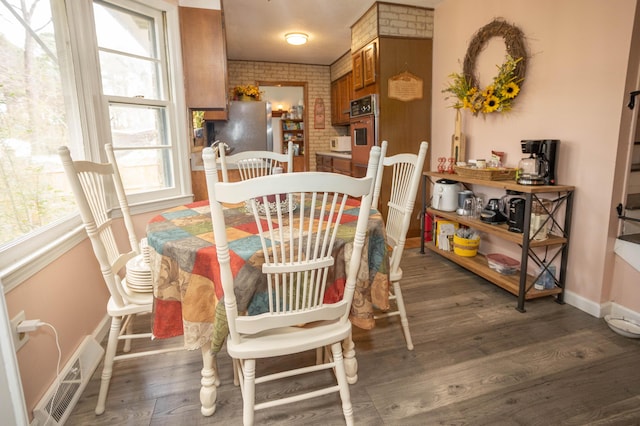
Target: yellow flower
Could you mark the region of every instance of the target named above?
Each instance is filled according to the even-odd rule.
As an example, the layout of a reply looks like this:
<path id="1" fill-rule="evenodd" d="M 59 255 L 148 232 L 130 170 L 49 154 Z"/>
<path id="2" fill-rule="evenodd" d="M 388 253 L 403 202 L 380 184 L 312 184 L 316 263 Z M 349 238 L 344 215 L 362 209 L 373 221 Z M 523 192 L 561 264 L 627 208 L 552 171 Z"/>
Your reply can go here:
<path id="1" fill-rule="evenodd" d="M 510 55 L 506 55 L 505 62 L 498 66 L 498 75 L 494 77 L 492 83 L 483 89 L 471 85 L 471 79 L 463 74 L 453 73 L 448 76 L 451 80 L 446 88 L 441 92 L 450 94 L 447 99 L 451 97 L 455 98 L 450 107 L 456 108 L 469 109 L 475 116 L 480 112 L 487 114 L 493 112 L 505 112 L 511 110 L 511 105 L 514 99 L 520 93 L 520 85 L 523 79 L 517 77 L 516 72 L 517 65 L 523 58 L 514 59 Z"/>
<path id="2" fill-rule="evenodd" d="M 241 85 L 234 87 L 232 97 L 235 99 L 242 96 L 247 96 L 255 99 L 256 100 L 260 100 L 262 94 L 257 86 L 253 85 Z"/>
<path id="3" fill-rule="evenodd" d="M 516 83 L 512 82 L 511 82 L 504 86 L 501 92 L 502 97 L 509 99 L 511 99 L 515 98 L 518 94 L 520 90 L 520 89 Z"/>
<path id="4" fill-rule="evenodd" d="M 491 86 L 488 86 L 483 90 L 482 95 L 483 97 L 488 98 L 494 95 L 495 88 L 493 85 L 489 85 Z"/>
<path id="5" fill-rule="evenodd" d="M 495 111 L 499 108 L 500 104 L 500 100 L 495 96 L 491 95 L 493 96 L 488 97 L 484 102 L 482 112 L 485 113 L 489 113 Z"/>

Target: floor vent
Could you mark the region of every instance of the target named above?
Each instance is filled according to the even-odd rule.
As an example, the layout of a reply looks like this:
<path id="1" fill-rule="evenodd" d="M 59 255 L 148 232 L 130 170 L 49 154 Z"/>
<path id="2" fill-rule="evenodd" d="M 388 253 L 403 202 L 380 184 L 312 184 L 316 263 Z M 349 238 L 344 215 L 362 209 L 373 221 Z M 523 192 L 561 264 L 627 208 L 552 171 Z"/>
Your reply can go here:
<path id="1" fill-rule="evenodd" d="M 56 381 L 52 385 L 34 409 L 34 419 L 33 426 L 50 425 L 54 426 L 63 425 L 76 403 L 102 357 L 104 350 L 91 336 L 87 336 L 83 341 L 63 370 Z"/>

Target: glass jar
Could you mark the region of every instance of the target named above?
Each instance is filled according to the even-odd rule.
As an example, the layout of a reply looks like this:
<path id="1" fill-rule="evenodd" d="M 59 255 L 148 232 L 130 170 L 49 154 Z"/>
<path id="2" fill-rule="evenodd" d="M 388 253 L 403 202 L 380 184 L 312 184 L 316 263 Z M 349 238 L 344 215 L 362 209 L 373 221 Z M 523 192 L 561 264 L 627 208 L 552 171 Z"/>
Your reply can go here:
<path id="1" fill-rule="evenodd" d="M 552 204 L 551 200 L 545 199 L 534 199 L 532 204 L 529 237 L 537 241 L 542 241 L 547 239 L 551 228 L 552 220 L 548 217 L 552 208 Z"/>

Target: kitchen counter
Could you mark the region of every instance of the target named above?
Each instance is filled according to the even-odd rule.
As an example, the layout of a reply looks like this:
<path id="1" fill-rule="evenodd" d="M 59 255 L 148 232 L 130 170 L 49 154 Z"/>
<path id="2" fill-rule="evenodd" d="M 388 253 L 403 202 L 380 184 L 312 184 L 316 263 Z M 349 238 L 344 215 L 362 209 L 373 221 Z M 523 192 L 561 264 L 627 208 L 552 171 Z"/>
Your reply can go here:
<path id="1" fill-rule="evenodd" d="M 316 155 L 319 155 L 332 157 L 344 159 L 351 160 L 352 157 L 351 152 L 345 152 L 330 151 L 326 152 L 317 152 Z"/>

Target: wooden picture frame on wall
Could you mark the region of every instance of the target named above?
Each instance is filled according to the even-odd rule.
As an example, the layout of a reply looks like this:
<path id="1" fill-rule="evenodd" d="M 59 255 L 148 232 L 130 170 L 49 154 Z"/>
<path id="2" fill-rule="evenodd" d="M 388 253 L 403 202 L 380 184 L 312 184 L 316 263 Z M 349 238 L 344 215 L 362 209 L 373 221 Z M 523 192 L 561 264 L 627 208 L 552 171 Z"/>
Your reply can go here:
<path id="1" fill-rule="evenodd" d="M 353 88 L 356 90 L 360 89 L 364 87 L 363 70 L 363 56 L 361 50 L 352 56 L 352 68 L 353 84 Z"/>
<path id="2" fill-rule="evenodd" d="M 364 86 L 368 86 L 376 82 L 376 49 L 375 42 L 372 42 L 364 48 L 363 53 L 363 76 Z"/>

